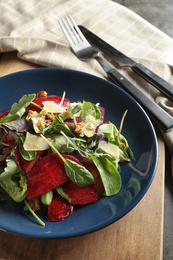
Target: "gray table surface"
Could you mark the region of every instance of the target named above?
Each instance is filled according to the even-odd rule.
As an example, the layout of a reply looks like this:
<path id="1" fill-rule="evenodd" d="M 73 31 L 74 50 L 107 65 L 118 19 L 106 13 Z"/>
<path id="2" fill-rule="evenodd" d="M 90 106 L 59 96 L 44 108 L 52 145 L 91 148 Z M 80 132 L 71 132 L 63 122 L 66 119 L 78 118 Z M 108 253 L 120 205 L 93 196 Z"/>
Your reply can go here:
<path id="1" fill-rule="evenodd" d="M 173 38 L 173 30 L 172 21 L 173 15 L 172 0 L 118 0 L 113 1 L 121 4 L 127 7 L 155 26 L 168 35 Z M 164 238 L 163 259 L 166 260 L 173 260 L 173 182 L 171 172 L 171 158 L 167 150 L 166 153 L 166 158 L 165 181 L 165 190 L 164 223 Z M 146 259 L 141 259 L 144 260 Z"/>

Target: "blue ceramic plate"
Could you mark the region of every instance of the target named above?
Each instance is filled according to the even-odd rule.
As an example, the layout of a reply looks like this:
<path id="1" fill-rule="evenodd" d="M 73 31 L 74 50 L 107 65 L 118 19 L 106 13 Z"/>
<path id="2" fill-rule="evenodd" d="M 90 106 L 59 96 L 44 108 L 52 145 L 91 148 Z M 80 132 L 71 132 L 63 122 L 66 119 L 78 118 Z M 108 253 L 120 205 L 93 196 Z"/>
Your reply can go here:
<path id="1" fill-rule="evenodd" d="M 36 223 L 30 214 L 24 213 L 19 204 L 11 202 L 0 206 L 0 228 L 5 231 L 16 234 L 30 237 L 41 238 L 60 238 L 71 237 L 86 234 L 98 230 L 107 226 L 118 220 L 134 208 L 146 193 L 153 179 L 156 170 L 158 153 L 156 136 L 152 125 L 146 114 L 136 101 L 122 90 L 113 84 L 100 78 L 81 72 L 63 69 L 50 69 L 37 69 L 16 73 L 0 78 L 1 99 L 0 106 L 0 112 L 5 111 L 24 94 L 35 93 L 42 89 L 46 90 L 50 94 L 56 94 L 61 96 L 64 91 L 66 91 L 66 97 L 72 101 L 83 100 L 90 101 L 95 103 L 99 102 L 106 110 L 106 120 L 110 120 L 118 126 L 125 110 L 129 109 L 124 124 L 122 133 L 127 139 L 134 153 L 135 160 L 130 164 L 123 165 L 121 168 L 122 184 L 122 188 L 118 195 L 110 197 L 103 197 L 98 202 L 88 205 L 76 208 L 71 216 L 60 222 L 46 222 L 45 228 Z"/>

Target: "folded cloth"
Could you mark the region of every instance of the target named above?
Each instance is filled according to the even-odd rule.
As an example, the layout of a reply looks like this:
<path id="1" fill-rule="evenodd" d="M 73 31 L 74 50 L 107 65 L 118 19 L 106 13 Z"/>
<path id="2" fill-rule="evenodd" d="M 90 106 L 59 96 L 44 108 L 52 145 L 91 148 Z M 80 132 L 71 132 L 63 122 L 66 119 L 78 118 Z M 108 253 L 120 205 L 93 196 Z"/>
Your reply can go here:
<path id="1" fill-rule="evenodd" d="M 152 70 L 166 80 L 173 83 L 173 77 L 172 73 L 173 69 L 173 39 L 168 36 L 139 16 L 125 7 L 115 2 L 107 0 L 65 0 L 44 0 L 40 1 L 34 0 L 27 1 L 17 0 L 1 0 L 0 17 L 0 52 L 4 52 L 17 51 L 19 58 L 48 67 L 64 67 L 76 70 L 79 70 L 102 77 L 107 77 L 96 61 L 92 60 L 85 62 L 80 61 L 72 52 L 58 22 L 59 19 L 67 15 L 71 14 L 77 23 L 83 25 L 130 57 Z M 116 68 L 128 78 L 147 95 L 167 111 L 173 117 L 173 104 L 170 100 L 166 98 L 157 90 L 127 68 L 122 69 Z M 162 132 L 164 139 L 171 154 L 173 149 L 173 129 L 166 133 Z"/>

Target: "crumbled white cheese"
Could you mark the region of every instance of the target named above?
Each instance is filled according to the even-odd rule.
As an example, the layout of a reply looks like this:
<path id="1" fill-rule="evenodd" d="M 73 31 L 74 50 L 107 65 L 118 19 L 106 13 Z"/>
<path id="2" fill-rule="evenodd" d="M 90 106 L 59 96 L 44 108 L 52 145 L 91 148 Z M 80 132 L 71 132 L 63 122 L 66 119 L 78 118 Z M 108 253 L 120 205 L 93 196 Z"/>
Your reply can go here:
<path id="1" fill-rule="evenodd" d="M 106 141 L 103 141 L 103 140 L 99 142 L 98 149 L 100 148 L 102 150 L 108 154 L 112 155 L 116 160 L 118 160 L 120 155 L 120 151 L 118 146 L 114 144 L 110 143 Z"/>
<path id="2" fill-rule="evenodd" d="M 41 131 L 38 126 L 38 122 L 40 119 L 33 117 L 32 120 L 34 130 L 36 133 L 40 133 Z"/>
<path id="3" fill-rule="evenodd" d="M 53 101 L 46 101 L 44 102 L 43 103 L 43 109 L 46 111 L 50 113 L 61 113 L 66 111 L 66 108 L 58 104 L 57 104 Z"/>
<path id="4" fill-rule="evenodd" d="M 26 134 L 26 138 L 24 143 L 23 145 L 24 149 L 29 151 L 38 150 L 45 150 L 49 149 L 49 145 L 42 137 L 31 134 L 28 131 Z"/>

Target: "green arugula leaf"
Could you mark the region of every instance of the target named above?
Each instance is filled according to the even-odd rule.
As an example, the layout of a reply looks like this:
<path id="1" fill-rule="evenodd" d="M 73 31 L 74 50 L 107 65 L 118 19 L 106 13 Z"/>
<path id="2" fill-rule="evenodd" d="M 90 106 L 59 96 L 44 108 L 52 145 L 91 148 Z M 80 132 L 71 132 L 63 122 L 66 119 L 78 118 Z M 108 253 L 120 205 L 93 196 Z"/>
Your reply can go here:
<path id="1" fill-rule="evenodd" d="M 126 139 L 123 135 L 120 134 L 118 139 L 119 147 L 122 151 L 123 154 L 124 152 L 123 158 L 133 158 L 133 156 L 134 156 L 132 151 L 131 148 L 130 148 L 128 143 Z"/>
<path id="2" fill-rule="evenodd" d="M 25 95 L 17 102 L 19 103 L 14 103 L 11 108 L 9 113 L 5 116 L 1 118 L 0 119 L 0 123 L 3 123 L 13 121 L 17 119 L 22 117 L 25 112 L 25 108 L 35 99 L 36 95 L 37 94 L 27 94 L 29 95 Z"/>
<path id="3" fill-rule="evenodd" d="M 21 171 L 19 167 L 17 165 L 15 161 L 11 159 L 9 159 L 9 161 L 7 157 L 7 166 L 3 169 L 5 170 L 0 174 L 0 182 L 5 180 L 9 178 L 13 175 L 20 172 Z"/>
<path id="4" fill-rule="evenodd" d="M 118 129 L 117 128 L 113 123 L 110 123 L 108 124 L 105 123 L 99 126 L 99 130 L 104 134 L 105 134 L 105 135 L 109 142 L 114 142 L 116 139 L 119 133 Z"/>
<path id="5" fill-rule="evenodd" d="M 26 176 L 22 174 L 21 170 L 20 169 L 17 165 L 15 161 L 13 156 L 9 156 L 6 161 L 7 161 L 7 165 L 4 169 L 4 170 L 0 175 L 0 185 L 9 195 L 13 200 L 17 202 L 21 202 L 25 197 L 25 193 L 27 188 L 26 183 Z"/>
<path id="6" fill-rule="evenodd" d="M 23 201 L 24 200 L 26 196 L 25 194 L 27 189 L 26 180 L 26 176 L 21 173 L 22 174 L 18 173 L 19 181 L 14 180 L 10 177 L 0 181 L 0 185 L 9 195 L 14 201 L 19 202 Z"/>
<path id="7" fill-rule="evenodd" d="M 34 211 L 32 207 L 31 208 L 31 203 L 33 203 L 29 201 L 29 203 L 25 198 L 24 202 L 26 206 L 26 207 L 30 212 L 35 219 L 37 220 L 40 225 L 44 227 L 45 225 L 45 224 L 37 215 Z"/>
<path id="8" fill-rule="evenodd" d="M 59 116 L 55 117 L 52 123 L 53 124 L 51 124 L 44 128 L 44 130 L 42 132 L 43 135 L 52 134 L 59 134 L 61 131 L 65 133 L 69 136 L 73 136 L 73 134 L 69 127 L 64 123 L 63 119 Z"/>
<path id="9" fill-rule="evenodd" d="M 83 156 L 84 156 L 88 157 L 89 155 L 94 153 L 94 149 L 92 148 L 95 148 L 96 144 L 95 140 L 94 142 L 93 140 L 89 145 L 85 139 L 74 137 L 69 137 L 62 132 L 60 133 L 65 137 L 67 141 L 70 146 L 71 147 L 78 152 Z"/>
<path id="10" fill-rule="evenodd" d="M 79 112 L 80 112 L 82 108 L 82 104 L 81 103 L 77 103 L 77 105 L 73 108 L 71 113 L 72 115 L 73 116 Z"/>
<path id="11" fill-rule="evenodd" d="M 70 202 L 71 201 L 70 197 L 66 194 L 61 186 L 60 186 L 56 188 L 56 192 L 57 191 L 59 195 L 65 199 Z"/>
<path id="12" fill-rule="evenodd" d="M 65 114 L 61 115 L 64 121 L 68 119 L 73 119 L 71 118 L 75 119 L 75 115 L 80 112 L 82 108 L 82 104 L 81 103 L 77 103 L 72 109 L 73 110 L 68 111 L 68 109 Z"/>
<path id="13" fill-rule="evenodd" d="M 112 123 L 108 123 L 110 124 L 103 124 L 99 126 L 99 130 L 105 135 L 109 142 L 113 143 L 114 144 L 118 145 L 119 149 L 121 150 L 120 153 L 120 161 L 128 161 L 129 159 L 129 158 L 133 157 L 133 153 L 130 147 L 129 146 L 127 141 L 125 137 L 121 134 L 119 132 L 115 125 Z"/>

